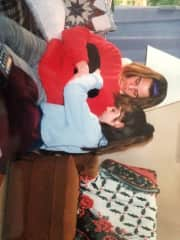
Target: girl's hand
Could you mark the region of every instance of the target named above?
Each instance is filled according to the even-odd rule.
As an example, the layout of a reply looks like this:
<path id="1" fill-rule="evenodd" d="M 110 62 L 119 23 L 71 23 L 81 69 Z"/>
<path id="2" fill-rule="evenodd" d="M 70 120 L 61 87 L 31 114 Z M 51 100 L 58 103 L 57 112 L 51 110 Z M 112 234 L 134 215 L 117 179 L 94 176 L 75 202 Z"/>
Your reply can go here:
<path id="1" fill-rule="evenodd" d="M 87 63 L 88 62 L 82 61 L 81 61 L 76 64 L 77 72 L 78 76 L 80 76 L 84 74 L 88 74 L 89 72 L 89 67 Z"/>
<path id="2" fill-rule="evenodd" d="M 81 75 L 89 74 L 89 72 L 87 73 L 83 72 L 85 73 L 79 72 L 78 72 L 75 74 L 74 75 L 72 79 L 79 77 L 83 76 Z M 101 75 L 100 69 L 99 68 L 95 70 L 94 73 L 98 75 Z"/>
<path id="3" fill-rule="evenodd" d="M 101 73 L 99 68 L 98 68 L 93 72 L 100 75 L 100 73 Z"/>

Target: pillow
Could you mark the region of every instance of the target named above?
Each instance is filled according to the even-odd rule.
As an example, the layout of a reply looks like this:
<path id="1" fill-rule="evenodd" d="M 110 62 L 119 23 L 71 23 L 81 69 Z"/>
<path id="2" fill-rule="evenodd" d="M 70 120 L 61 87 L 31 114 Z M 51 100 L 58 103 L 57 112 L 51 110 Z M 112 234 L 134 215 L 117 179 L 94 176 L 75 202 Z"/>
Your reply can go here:
<path id="1" fill-rule="evenodd" d="M 129 166 L 110 160 L 106 160 L 101 164 L 99 173 L 96 179 L 90 181 L 81 177 L 80 188 L 81 191 L 79 203 L 76 239 L 96 239 L 103 240 L 107 239 L 118 240 L 128 240 L 132 239 L 145 240 L 145 239 L 152 240 L 156 240 L 156 218 L 157 212 L 156 195 L 159 191 L 156 181 L 156 176 L 155 172 L 151 170 Z"/>
<path id="2" fill-rule="evenodd" d="M 95 32 L 105 32 L 117 30 L 112 16 L 111 5 L 112 1 L 110 0 L 64 0 L 65 2 L 66 9 L 65 28 L 68 28 L 77 25 L 82 25 L 87 27 L 91 30 Z"/>
<path id="3" fill-rule="evenodd" d="M 35 20 L 38 25 L 41 32 L 43 36 L 46 40 L 50 40 L 52 38 L 60 38 L 62 32 L 64 28 L 65 16 L 65 8 L 63 0 L 45 0 L 47 1 L 41 0 L 25 0 L 34 17 Z"/>

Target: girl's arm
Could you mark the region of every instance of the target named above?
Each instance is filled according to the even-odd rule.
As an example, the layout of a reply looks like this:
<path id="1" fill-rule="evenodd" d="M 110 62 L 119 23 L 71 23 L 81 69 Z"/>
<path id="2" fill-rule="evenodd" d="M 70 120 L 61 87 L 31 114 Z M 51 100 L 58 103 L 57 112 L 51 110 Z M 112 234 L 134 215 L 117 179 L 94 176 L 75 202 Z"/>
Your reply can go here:
<path id="1" fill-rule="evenodd" d="M 99 88 L 101 88 L 103 84 L 103 80 L 100 74 L 101 73 L 95 72 L 95 73 L 83 75 L 84 76 L 77 77 L 78 75 L 69 82 L 66 86 L 64 90 L 64 100 L 65 116 L 67 124 L 67 126 L 75 128 L 78 132 L 83 134 L 86 138 L 86 139 L 89 144 L 89 145 L 85 147 L 92 147 L 93 144 L 98 144 L 99 140 L 102 136 L 101 128 L 100 126 L 98 117 L 91 113 L 88 105 L 86 101 L 87 97 L 87 92 L 93 88 L 101 89 Z"/>
<path id="2" fill-rule="evenodd" d="M 78 72 L 66 85 L 64 89 L 64 106 L 67 119 L 71 120 L 72 118 L 77 117 L 77 124 L 80 120 L 81 123 L 81 119 L 78 116 L 78 112 L 82 113 L 87 116 L 90 114 L 92 115 L 86 100 L 87 100 L 88 96 L 87 94 L 89 90 L 96 88 L 98 89 L 102 88 L 103 84 L 103 80 L 100 74 L 99 70 L 97 70 L 97 71 L 91 74 L 85 74 L 81 76 L 80 76 Z"/>

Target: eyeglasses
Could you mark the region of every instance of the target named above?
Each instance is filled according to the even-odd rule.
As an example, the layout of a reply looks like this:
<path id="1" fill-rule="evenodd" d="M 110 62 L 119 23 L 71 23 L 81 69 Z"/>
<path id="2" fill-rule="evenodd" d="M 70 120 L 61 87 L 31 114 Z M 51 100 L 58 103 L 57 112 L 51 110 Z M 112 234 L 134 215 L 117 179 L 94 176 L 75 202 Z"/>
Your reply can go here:
<path id="1" fill-rule="evenodd" d="M 135 98 L 138 98 L 139 96 L 139 91 L 138 93 L 139 88 L 138 87 L 142 79 L 143 78 L 139 76 L 139 77 L 136 78 L 134 86 L 137 87 L 133 89 L 133 94 Z"/>

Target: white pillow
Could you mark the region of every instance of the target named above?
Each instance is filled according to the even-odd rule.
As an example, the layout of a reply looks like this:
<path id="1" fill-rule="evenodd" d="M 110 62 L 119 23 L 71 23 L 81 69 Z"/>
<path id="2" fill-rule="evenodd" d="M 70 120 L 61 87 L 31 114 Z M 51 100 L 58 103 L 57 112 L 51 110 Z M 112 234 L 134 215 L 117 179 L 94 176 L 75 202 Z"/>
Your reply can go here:
<path id="1" fill-rule="evenodd" d="M 49 40 L 53 38 L 59 38 L 61 37 L 61 33 L 64 29 L 65 19 L 65 6 L 63 0 L 25 0 L 29 8 L 32 13 L 37 24 L 42 34 L 45 39 Z"/>

